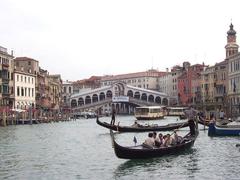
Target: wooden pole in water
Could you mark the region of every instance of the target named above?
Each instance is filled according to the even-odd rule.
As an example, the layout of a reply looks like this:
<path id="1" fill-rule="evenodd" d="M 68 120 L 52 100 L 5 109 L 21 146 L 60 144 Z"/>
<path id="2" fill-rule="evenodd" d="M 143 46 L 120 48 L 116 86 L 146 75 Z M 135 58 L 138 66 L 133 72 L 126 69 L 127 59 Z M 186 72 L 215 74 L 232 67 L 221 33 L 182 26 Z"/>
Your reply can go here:
<path id="1" fill-rule="evenodd" d="M 32 125 L 32 106 L 30 106 L 29 111 L 30 124 Z"/>
<path id="2" fill-rule="evenodd" d="M 6 126 L 6 112 L 4 108 L 3 113 L 3 126 Z"/>

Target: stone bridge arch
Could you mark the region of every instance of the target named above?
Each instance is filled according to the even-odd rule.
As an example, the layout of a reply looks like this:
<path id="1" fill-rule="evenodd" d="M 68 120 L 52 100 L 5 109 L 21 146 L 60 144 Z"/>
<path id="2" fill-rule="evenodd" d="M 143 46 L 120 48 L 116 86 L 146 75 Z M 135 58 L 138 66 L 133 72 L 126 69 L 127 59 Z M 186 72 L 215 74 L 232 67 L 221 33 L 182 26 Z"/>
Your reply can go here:
<path id="1" fill-rule="evenodd" d="M 107 86 L 96 89 L 91 90 L 86 92 L 86 91 L 75 95 L 71 97 L 70 102 L 72 108 L 75 108 L 82 109 L 86 107 L 94 106 L 96 103 L 99 107 L 100 105 L 98 104 L 103 104 L 109 102 L 109 107 L 112 103 L 110 102 L 112 101 L 114 97 L 128 97 L 136 100 L 137 101 L 133 101 L 129 104 L 133 103 L 145 105 L 166 105 L 166 107 L 169 103 L 169 97 L 164 93 L 159 92 L 141 88 L 128 85 L 126 83 L 122 82 L 116 82 L 111 85 L 112 86 Z M 121 102 L 125 104 L 127 103 L 125 102 Z"/>

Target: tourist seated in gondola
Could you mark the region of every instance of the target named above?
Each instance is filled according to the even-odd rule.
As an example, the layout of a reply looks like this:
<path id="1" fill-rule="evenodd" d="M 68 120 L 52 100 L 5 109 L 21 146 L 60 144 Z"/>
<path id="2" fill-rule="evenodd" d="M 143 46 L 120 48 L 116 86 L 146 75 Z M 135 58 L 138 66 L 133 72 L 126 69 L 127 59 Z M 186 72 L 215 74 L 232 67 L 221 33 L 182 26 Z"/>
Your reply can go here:
<path id="1" fill-rule="evenodd" d="M 148 137 L 144 142 L 143 144 L 146 148 L 146 146 L 149 147 L 153 148 L 155 145 L 155 141 L 153 135 L 154 134 L 150 132 L 149 134 L 148 132 Z"/>
<path id="2" fill-rule="evenodd" d="M 184 138 L 178 135 L 176 130 L 174 130 L 173 137 L 174 143 L 176 144 L 180 144 L 182 141 L 183 139 Z"/>
<path id="3" fill-rule="evenodd" d="M 165 139 L 164 142 L 163 146 L 166 147 L 173 145 L 174 145 L 174 141 L 172 137 L 171 138 L 170 134 L 167 134 Z"/>
<path id="4" fill-rule="evenodd" d="M 132 127 L 141 127 L 140 123 L 139 125 L 137 121 L 134 121 L 134 125 L 133 123 Z"/>
<path id="5" fill-rule="evenodd" d="M 155 145 L 156 147 L 160 147 L 163 143 L 163 137 L 162 133 L 159 133 L 157 137 L 155 139 Z"/>

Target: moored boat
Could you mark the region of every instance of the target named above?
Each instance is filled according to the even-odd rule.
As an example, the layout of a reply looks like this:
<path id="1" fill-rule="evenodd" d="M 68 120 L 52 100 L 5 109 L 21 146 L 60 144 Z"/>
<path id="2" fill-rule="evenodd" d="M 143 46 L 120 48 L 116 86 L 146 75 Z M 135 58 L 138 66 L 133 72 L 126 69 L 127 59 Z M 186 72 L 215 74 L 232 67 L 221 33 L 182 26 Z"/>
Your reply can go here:
<path id="1" fill-rule="evenodd" d="M 165 115 L 164 110 L 165 106 L 146 106 L 142 107 L 136 107 L 135 112 L 135 116 L 137 120 L 146 120 L 163 119 L 164 117 L 164 113 Z"/>
<path id="2" fill-rule="evenodd" d="M 186 136 L 183 137 L 183 141 L 178 144 L 170 146 L 164 147 L 147 147 L 142 144 L 141 145 L 124 147 L 124 146 L 119 145 L 115 140 L 115 138 L 112 130 L 110 130 L 110 134 L 112 139 L 113 146 L 115 153 L 118 158 L 129 159 L 142 159 L 156 157 L 160 157 L 166 155 L 172 154 L 176 154 L 185 150 L 189 149 L 193 146 L 196 139 L 198 135 L 198 131 L 196 131 L 195 135 L 191 135 L 189 132 Z"/>
<path id="3" fill-rule="evenodd" d="M 224 122 L 219 121 L 215 122 L 214 121 L 209 123 L 208 135 L 211 136 L 240 136 L 240 122 L 236 121 L 230 122 L 227 123 L 223 121 Z"/>
<path id="4" fill-rule="evenodd" d="M 188 122 L 174 123 L 158 126 L 160 125 L 141 125 L 137 123 L 131 126 L 127 126 L 113 125 L 106 122 L 101 122 L 97 116 L 96 121 L 96 123 L 99 125 L 112 130 L 122 132 L 139 132 L 156 131 L 169 131 L 181 128 L 186 127 L 188 126 Z"/>
<path id="5" fill-rule="evenodd" d="M 186 111 L 187 107 L 168 107 L 167 110 L 168 111 L 167 115 L 170 116 L 179 116 L 180 119 L 186 119 L 187 118 L 185 114 L 185 109 Z"/>

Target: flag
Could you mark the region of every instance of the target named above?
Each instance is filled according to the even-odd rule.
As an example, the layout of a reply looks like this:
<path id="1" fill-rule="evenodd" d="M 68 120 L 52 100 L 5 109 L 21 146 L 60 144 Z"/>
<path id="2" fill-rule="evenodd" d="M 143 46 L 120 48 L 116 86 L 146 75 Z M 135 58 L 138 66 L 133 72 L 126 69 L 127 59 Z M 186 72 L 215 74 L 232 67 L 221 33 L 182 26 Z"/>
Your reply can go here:
<path id="1" fill-rule="evenodd" d="M 134 136 L 133 140 L 136 146 L 137 140 L 135 136 Z"/>

